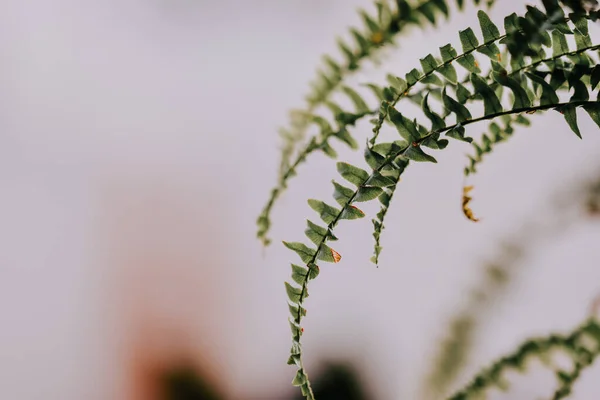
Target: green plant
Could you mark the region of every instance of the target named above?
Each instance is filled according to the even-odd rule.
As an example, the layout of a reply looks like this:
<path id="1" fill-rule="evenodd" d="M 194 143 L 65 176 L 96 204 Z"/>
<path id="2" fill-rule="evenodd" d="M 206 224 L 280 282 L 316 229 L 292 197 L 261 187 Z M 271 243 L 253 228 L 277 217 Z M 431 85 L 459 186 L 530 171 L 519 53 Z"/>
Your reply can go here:
<path id="1" fill-rule="evenodd" d="M 439 56 L 427 55 L 420 60 L 420 66 L 400 77 L 389 73 L 387 86 L 367 84 L 379 102 L 379 107 L 370 107 L 358 91 L 342 84 L 346 72 L 359 68 L 359 61 L 368 56 L 373 49 L 387 46 L 401 30 L 399 21 L 425 18 L 434 21 L 436 13 L 448 14 L 447 0 L 429 0 L 416 7 L 410 2 L 399 0 L 394 8 L 385 1 L 377 2 L 378 18 L 363 14 L 368 32 L 354 32 L 360 51 L 345 51 L 348 62 L 346 68 L 327 58 L 335 79 L 321 78 L 324 85 L 317 85 L 297 130 L 301 133 L 310 122 L 319 125 L 320 133 L 309 140 L 293 162 L 288 161 L 302 134 L 288 134 L 279 180 L 258 220 L 258 237 L 267 245 L 271 209 L 299 165 L 314 151 L 320 150 L 332 158 L 338 157 L 329 140 L 334 137 L 356 149 L 360 147 L 348 129 L 361 119 L 371 117 L 373 133 L 364 146 L 365 168 L 342 162 L 337 163 L 337 171 L 352 187 L 333 182 L 336 207 L 316 199 L 308 200 L 309 206 L 321 217 L 322 225 L 308 220 L 305 233 L 312 244 L 308 246 L 301 242 L 284 242 L 285 246 L 297 253 L 304 265 L 292 265 L 292 279 L 296 284 L 285 283 L 289 304 L 293 342 L 288 363 L 299 368 L 292 384 L 300 387 L 304 396 L 310 399 L 315 398 L 302 362 L 301 338 L 303 331 L 301 323 L 306 313 L 303 302 L 308 296 L 308 283 L 319 275 L 318 261 L 337 263 L 341 256 L 327 244 L 336 240 L 335 229 L 340 221 L 362 218 L 366 215 L 355 204 L 378 199 L 382 208 L 373 220 L 375 244 L 372 260 L 377 265 L 382 248 L 380 241 L 387 211 L 402 174 L 411 163 L 437 162 L 427 149 L 444 150 L 452 139 L 468 143 L 474 149 L 464 170 L 465 178 L 475 173 L 484 156 L 494 150 L 496 145 L 509 140 L 518 126 L 527 126 L 531 123 L 525 115 L 553 110 L 561 113 L 572 131 L 581 138 L 577 120 L 577 108 L 585 110 L 600 127 L 600 105 L 596 91 L 600 78 L 597 54 L 600 44 L 595 44 L 588 30 L 589 21 L 596 21 L 600 15 L 595 0 L 542 0 L 542 9 L 528 5 L 525 15 L 511 14 L 505 18 L 503 34 L 482 9 L 478 12 L 482 41 L 471 28 L 461 31 L 458 36 L 462 49 L 459 53 L 451 43 L 441 47 Z M 473 385 L 453 398 L 465 398 L 485 386 L 497 383 L 499 374 L 506 365 L 513 365 L 530 353 L 544 352 L 558 346 L 574 356 L 575 368 L 572 372 L 559 374 L 561 385 L 554 398 L 562 398 L 568 393 L 580 370 L 591 363 L 600 349 L 600 344 L 592 349 L 576 343 L 582 333 L 595 335 L 596 322 L 591 321 L 570 336 L 556 336 L 528 342 L 510 358 L 501 360 L 474 381 Z M 327 99 L 337 86 L 350 98 L 356 109 L 348 111 Z M 466 135 L 467 126 L 488 120 L 487 132 L 477 141 Z M 470 207 L 472 185 L 465 184 L 463 192 L 463 212 L 469 220 L 478 221 Z M 378 138 L 386 123 L 398 130 L 401 139 L 382 143 Z M 402 106 L 406 100 L 420 104 L 421 114 L 416 117 L 408 115 Z M 334 115 L 330 118 L 313 113 L 319 103 L 327 106 Z"/>

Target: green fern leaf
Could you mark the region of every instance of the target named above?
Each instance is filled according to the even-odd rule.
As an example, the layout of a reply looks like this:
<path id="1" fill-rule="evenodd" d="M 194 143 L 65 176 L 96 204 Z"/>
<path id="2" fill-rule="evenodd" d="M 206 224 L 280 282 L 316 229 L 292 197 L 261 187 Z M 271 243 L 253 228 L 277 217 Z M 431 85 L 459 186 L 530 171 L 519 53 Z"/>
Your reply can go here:
<path id="1" fill-rule="evenodd" d="M 337 168 L 338 172 L 342 175 L 343 178 L 357 186 L 362 185 L 369 176 L 369 175 L 366 171 L 347 163 L 343 162 L 337 162 Z"/>

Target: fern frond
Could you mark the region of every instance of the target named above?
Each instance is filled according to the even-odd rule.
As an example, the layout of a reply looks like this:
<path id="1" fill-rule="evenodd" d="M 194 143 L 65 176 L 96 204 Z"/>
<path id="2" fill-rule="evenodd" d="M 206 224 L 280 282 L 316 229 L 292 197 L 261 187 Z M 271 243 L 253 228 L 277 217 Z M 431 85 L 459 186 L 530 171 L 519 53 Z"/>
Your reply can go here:
<path id="1" fill-rule="evenodd" d="M 558 351 L 566 353 L 573 362 L 573 370 L 565 371 L 559 369 L 554 372 L 559 383 L 552 398 L 555 400 L 562 399 L 570 395 L 573 385 L 583 369 L 591 365 L 600 354 L 600 323 L 593 317 L 568 335 L 550 335 L 546 337 L 527 340 L 514 352 L 496 361 L 490 366 L 475 376 L 467 386 L 449 398 L 451 400 L 464 400 L 480 394 L 487 389 L 494 387 L 505 387 L 502 374 L 511 369 L 523 370 L 528 360 L 534 357 L 542 358 Z"/>
<path id="2" fill-rule="evenodd" d="M 425 149 L 444 150 L 449 143 L 442 135 L 464 141 L 470 141 L 464 135 L 466 126 L 479 122 L 499 120 L 511 121 L 520 115 L 551 110 L 562 112 L 569 126 L 577 133 L 576 108 L 584 108 L 596 122 L 600 113 L 600 102 L 590 100 L 589 90 L 592 85 L 593 59 L 585 52 L 594 47 L 583 26 L 588 17 L 563 19 L 564 24 L 571 23 L 582 33 L 576 56 L 569 58 L 572 64 L 565 68 L 565 63 L 555 59 L 544 64 L 545 70 L 532 67 L 528 74 L 522 73 L 527 64 L 526 57 L 538 66 L 544 58 L 539 51 L 535 57 L 511 51 L 511 64 L 513 72 L 520 70 L 518 74 L 510 75 L 505 65 L 496 61 L 502 52 L 498 46 L 508 43 L 523 30 L 521 21 L 539 16 L 530 9 L 524 18 L 510 16 L 506 18 L 507 34 L 501 35 L 499 30 L 481 10 L 478 15 L 484 40 L 482 45 L 471 28 L 460 32 L 463 53 L 459 55 L 449 44 L 441 49 L 441 61 L 430 55 L 421 60 L 422 71 L 415 69 L 406 75 L 406 80 L 397 78 L 390 87 L 383 90 L 383 96 L 392 95 L 392 99 L 382 102 L 372 138 L 368 141 L 365 156 L 370 171 L 341 161 L 337 165 L 338 173 L 356 189 L 334 182 L 334 197 L 339 207 L 314 199 L 309 200 L 310 207 L 317 212 L 324 225 L 309 224 L 308 236 L 314 247 L 298 242 L 284 244 L 299 255 L 305 266 L 295 266 L 293 279 L 299 286 L 286 283 L 286 289 L 291 303 L 293 344 L 289 363 L 298 365 L 298 374 L 294 382 L 301 387 L 306 396 L 313 396 L 302 362 L 300 339 L 302 334 L 301 322 L 305 313 L 303 303 L 307 296 L 308 281 L 316 276 L 310 271 L 318 271 L 317 261 L 338 262 L 341 256 L 327 244 L 335 238 L 334 231 L 340 220 L 364 218 L 365 214 L 353 204 L 379 198 L 388 210 L 389 197 L 410 162 L 438 162 Z M 435 96 L 429 91 L 422 96 L 421 106 L 424 116 L 429 122 L 429 128 L 400 112 L 394 105 L 417 83 L 439 86 L 442 91 L 434 107 Z M 387 119 L 396 127 L 401 139 L 388 143 L 375 143 L 381 127 Z M 455 62 L 463 67 L 469 75 L 469 81 L 460 86 L 449 68 Z M 491 76 L 483 74 L 481 65 L 474 53 L 484 54 L 491 65 Z M 375 261 L 379 255 L 379 238 L 385 211 L 379 217 L 380 225 L 375 224 L 376 242 Z M 568 100 L 561 100 L 554 92 L 572 88 L 576 90 Z M 323 131 L 333 132 L 328 123 L 317 119 Z M 357 111 L 367 114 L 364 105 L 355 100 Z M 471 110 L 466 106 L 480 101 L 484 106 Z M 313 147 L 323 145 L 313 138 L 310 143 Z M 501 96 L 501 88 L 507 88 L 508 96 Z M 503 105 L 503 97 L 509 97 L 510 105 Z M 549 26 L 548 32 L 560 28 Z M 564 57 L 565 52 L 552 57 Z M 481 112 L 480 117 L 472 117 L 477 112 Z M 499 85 L 494 88 L 491 79 Z M 446 111 L 440 114 L 435 108 Z"/>
<path id="3" fill-rule="evenodd" d="M 292 157 L 298 143 L 304 139 L 305 132 L 310 124 L 310 116 L 322 105 L 328 102 L 331 94 L 338 89 L 352 72 L 359 70 L 363 61 L 372 57 L 378 49 L 394 44 L 395 39 L 403 33 L 408 27 L 423 26 L 427 23 L 435 25 L 442 16 L 449 17 L 450 13 L 449 0 L 421 0 L 415 3 L 404 0 L 396 0 L 396 6 L 392 7 L 387 0 L 376 1 L 377 14 L 373 15 L 363 10 L 358 11 L 365 26 L 361 28 L 351 27 L 349 31 L 354 41 L 350 43 L 341 39 L 337 41 L 340 50 L 344 57 L 343 61 L 337 61 L 328 55 L 323 56 L 323 62 L 325 66 L 319 69 L 316 78 L 310 85 L 312 89 L 306 97 L 307 105 L 306 110 L 300 110 L 295 116 L 304 114 L 305 118 L 292 118 L 292 124 L 291 129 L 284 129 L 281 136 L 284 141 L 280 166 L 280 176 L 284 174 L 286 169 L 290 166 Z M 464 0 L 455 0 L 459 9 L 463 8 Z M 485 1 L 490 8 L 493 4 L 494 0 Z M 473 0 L 476 5 L 480 4 L 482 0 Z"/>
<path id="4" fill-rule="evenodd" d="M 361 218 L 366 215 L 352 203 L 362 201 L 368 201 L 376 198 L 370 193 L 375 188 L 383 189 L 394 186 L 410 160 L 418 162 L 437 162 L 434 158 L 424 152 L 422 146 L 445 148 L 439 144 L 439 134 L 456 128 L 457 124 L 421 134 L 415 123 L 399 114 L 393 107 L 389 109 L 393 114 L 392 119 L 397 125 L 400 133 L 406 140 L 399 140 L 379 147 L 385 154 L 376 153 L 374 148 L 365 158 L 372 169 L 370 173 L 363 169 L 343 162 L 338 162 L 338 171 L 342 177 L 355 186 L 355 190 L 334 183 L 334 197 L 341 207 L 340 209 L 318 200 L 310 199 L 309 204 L 327 226 L 320 226 L 321 240 L 314 240 L 314 233 L 309 237 L 316 247 L 310 247 L 298 242 L 291 243 L 283 242 L 286 246 L 298 254 L 305 265 L 306 274 L 298 280 L 294 279 L 301 287 L 296 287 L 286 282 L 288 297 L 293 307 L 298 307 L 298 312 L 292 315 L 293 347 L 289 363 L 297 365 L 302 373 L 303 379 L 308 382 L 302 363 L 301 356 L 300 337 L 302 333 L 301 322 L 303 314 L 303 301 L 308 296 L 307 287 L 311 270 L 318 269 L 315 263 L 319 260 L 327 262 L 339 262 L 340 255 L 326 244 L 334 235 L 334 230 L 340 220 Z M 507 115 L 533 111 L 541 111 L 555 108 L 589 106 L 593 102 L 577 102 L 573 103 L 561 103 L 528 107 L 496 112 L 462 122 L 462 126 Z M 373 157 L 374 153 L 379 155 Z"/>
<path id="5" fill-rule="evenodd" d="M 462 106 L 467 102 L 481 100 L 482 94 L 474 88 L 472 94 L 465 86 L 478 84 L 486 92 L 501 93 L 501 88 L 506 87 L 519 94 L 520 104 L 527 103 L 532 90 L 542 84 L 542 102 L 552 95 L 551 91 L 576 86 L 585 94 L 578 79 L 586 73 L 591 76 L 594 90 L 600 80 L 600 67 L 590 70 L 582 67 L 589 58 L 586 54 L 599 50 L 600 45 L 593 45 L 588 34 L 579 41 L 585 44 L 570 52 L 566 45 L 559 45 L 565 40 L 562 31 L 571 30 L 567 24 L 569 18 L 562 19 L 554 27 L 552 43 L 553 55 L 546 57 L 539 55 L 526 62 L 524 54 L 516 52 L 510 56 L 511 72 L 495 60 L 507 58 L 509 44 L 514 36 L 500 35 L 499 30 L 489 19 L 482 10 L 478 14 L 484 41 L 481 45 L 470 28 L 460 33 L 464 53 L 460 54 L 449 44 L 440 48 L 441 61 L 430 55 L 421 60 L 422 71 L 414 68 L 404 79 L 388 74 L 389 87 L 382 88 L 369 84 L 382 101 L 379 110 L 368 109 L 358 93 L 349 88 L 344 89 L 356 105 L 355 112 L 346 112 L 329 102 L 339 127 L 333 129 L 320 123 L 321 132 L 318 138 L 313 137 L 292 163 L 284 170 L 270 196 L 257 222 L 259 228 L 256 236 L 266 244 L 270 243 L 267 237 L 270 226 L 270 213 L 280 194 L 285 190 L 288 180 L 295 175 L 297 167 L 314 151 L 321 150 L 334 159 L 338 155 L 328 142 L 333 136 L 355 148 L 355 143 L 347 129 L 363 117 L 378 114 L 370 144 L 375 143 L 385 120 L 388 116 L 388 107 L 396 105 L 403 97 L 421 103 L 429 92 L 443 99 L 444 120 L 453 111 L 460 119 L 468 119 L 470 115 Z M 458 82 L 454 62 L 460 65 L 469 73 L 481 74 L 481 61 L 473 57 L 476 52 L 491 58 L 492 71 L 473 82 L 470 75 Z M 505 29 L 513 35 L 520 34 L 520 29 L 513 26 L 520 20 L 514 13 L 505 19 Z M 537 68 L 542 66 L 554 69 L 552 79 L 549 84 L 539 82 L 539 75 L 543 76 L 549 72 Z M 521 88 L 524 75 L 528 80 L 538 80 L 532 83 L 533 88 Z M 450 132 L 449 137 L 471 141 L 461 137 L 460 128 Z M 594 18 L 588 15 L 576 21 L 585 33 L 584 22 Z M 483 99 L 485 104 L 497 107 L 498 103 L 490 104 L 496 96 L 489 96 Z M 420 83 L 425 83 L 425 87 L 414 93 L 409 92 Z M 309 122 L 324 121 L 324 117 L 312 116 Z M 448 93 L 449 87 L 456 93 L 457 99 L 453 99 Z M 497 45 L 506 43 L 507 50 L 501 51 Z M 572 69 L 576 70 L 566 80 L 564 75 Z M 566 109 L 567 116 L 572 117 L 572 110 Z M 527 12 L 531 16 L 533 7 Z"/>

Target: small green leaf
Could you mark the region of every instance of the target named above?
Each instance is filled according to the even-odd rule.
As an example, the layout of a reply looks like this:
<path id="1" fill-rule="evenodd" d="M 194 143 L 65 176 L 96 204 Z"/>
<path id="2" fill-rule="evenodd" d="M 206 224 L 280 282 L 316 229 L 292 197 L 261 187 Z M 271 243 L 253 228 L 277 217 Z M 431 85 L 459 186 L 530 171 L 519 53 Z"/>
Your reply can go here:
<path id="1" fill-rule="evenodd" d="M 437 163 L 437 160 L 431 156 L 423 152 L 423 151 L 420 146 L 410 146 L 408 150 L 404 153 L 405 156 L 411 160 L 419 162 L 428 162 Z"/>
<path id="2" fill-rule="evenodd" d="M 363 10 L 359 10 L 359 14 L 360 14 L 362 19 L 366 26 L 370 31 L 371 33 L 375 33 L 379 32 L 379 28 L 380 29 L 378 25 L 367 12 Z"/>
<path id="3" fill-rule="evenodd" d="M 494 42 L 490 44 L 484 46 L 480 46 L 477 51 L 482 54 L 486 55 L 489 58 L 493 60 L 499 60 L 501 55 L 500 50 Z"/>
<path id="4" fill-rule="evenodd" d="M 591 73 L 590 81 L 591 85 L 591 90 L 595 90 L 598 85 L 600 82 L 600 65 L 596 65 L 593 69 Z"/>
<path id="5" fill-rule="evenodd" d="M 296 340 L 300 340 L 300 337 L 302 333 L 302 329 L 297 323 L 292 320 L 289 320 L 289 322 L 293 337 Z"/>
<path id="6" fill-rule="evenodd" d="M 572 82 L 572 88 L 574 88 L 574 94 L 570 97 L 570 102 L 575 102 L 588 101 L 589 99 L 589 92 L 588 92 L 586 84 L 584 83 L 580 80 L 577 80 Z"/>
<path id="7" fill-rule="evenodd" d="M 306 383 L 301 386 L 300 385 L 301 392 L 303 396 L 307 397 L 307 400 L 314 400 L 314 396 L 311 395 L 310 385 L 309 387 L 308 383 Z"/>
<path id="8" fill-rule="evenodd" d="M 349 64 L 354 64 L 355 56 L 351 49 L 350 48 L 344 41 L 339 38 L 337 40 L 337 44 L 341 51 L 345 56 Z"/>
<path id="9" fill-rule="evenodd" d="M 462 122 L 471 119 L 472 117 L 468 109 L 463 105 L 458 102 L 452 98 L 447 94 L 446 89 L 442 93 L 442 98 L 444 106 L 448 111 L 456 114 L 457 122 Z"/>
<path id="10" fill-rule="evenodd" d="M 509 88 L 513 92 L 514 98 L 513 109 L 519 109 L 526 108 L 531 106 L 531 102 L 526 92 L 523 88 L 519 82 L 509 76 L 507 71 L 502 67 L 502 65 L 492 60 L 493 72 L 493 79 L 501 85 Z"/>
<path id="11" fill-rule="evenodd" d="M 445 78 L 451 83 L 453 84 L 457 84 L 458 79 L 457 74 L 457 72 L 453 64 L 447 64 L 443 65 L 438 68 L 437 72 Z"/>
<path id="12" fill-rule="evenodd" d="M 357 194 L 354 200 L 357 202 L 364 202 L 372 200 L 378 197 L 383 191 L 380 187 L 370 186 L 361 186 L 359 189 Z"/>
<path id="13" fill-rule="evenodd" d="M 456 88 L 456 93 L 457 99 L 459 103 L 464 104 L 470 99 L 472 95 L 466 87 L 459 83 Z"/>
<path id="14" fill-rule="evenodd" d="M 323 58 L 324 63 L 328 65 L 332 72 L 337 75 L 341 75 L 342 69 L 339 64 L 328 55 L 324 55 Z"/>
<path id="15" fill-rule="evenodd" d="M 292 270 L 292 279 L 297 283 L 302 286 L 304 284 L 307 279 L 308 275 L 308 269 L 294 264 L 291 264 Z"/>
<path id="16" fill-rule="evenodd" d="M 379 101 L 381 101 L 385 100 L 385 96 L 383 88 L 372 83 L 367 83 L 363 85 L 366 86 L 372 91 Z"/>
<path id="17" fill-rule="evenodd" d="M 485 115 L 491 115 L 497 113 L 502 112 L 502 107 L 500 102 L 495 93 L 482 78 L 475 74 L 471 74 L 470 78 L 475 90 L 473 91 L 477 94 L 479 94 L 482 96 L 484 103 L 484 111 Z"/>
<path id="18" fill-rule="evenodd" d="M 301 366 L 301 362 L 300 355 L 298 354 L 291 354 L 287 361 L 288 366 L 289 365 L 295 365 L 299 367 Z"/>
<path id="19" fill-rule="evenodd" d="M 324 104 L 330 110 L 334 116 L 344 113 L 344 112 L 340 106 L 335 103 L 331 101 L 325 101 Z"/>
<path id="20" fill-rule="evenodd" d="M 333 195 L 336 201 L 342 206 L 344 206 L 350 199 L 354 195 L 354 191 L 342 185 L 341 185 L 334 181 L 332 181 L 332 182 L 334 186 L 334 195 Z"/>
<path id="21" fill-rule="evenodd" d="M 472 73 L 481 73 L 481 70 L 475 58 L 472 54 L 464 54 L 464 55 L 460 57 L 455 61 L 469 72 Z"/>
<path id="22" fill-rule="evenodd" d="M 470 52 L 474 50 L 478 45 L 479 47 L 479 42 L 472 29 L 470 28 L 465 29 L 467 30 L 459 31 L 459 35 L 463 50 L 464 53 Z"/>
<path id="23" fill-rule="evenodd" d="M 324 118 L 320 116 L 316 115 L 312 115 L 311 118 L 312 122 L 316 123 L 321 129 L 322 134 L 326 134 L 332 131 L 332 129 L 330 123 Z"/>
<path id="24" fill-rule="evenodd" d="M 433 0 L 429 3 L 435 6 L 447 17 L 449 16 L 449 10 L 446 0 Z"/>
<path id="25" fill-rule="evenodd" d="M 376 169 L 380 167 L 384 162 L 385 161 L 385 157 L 384 157 L 378 153 L 372 150 L 368 143 L 365 147 L 365 149 L 364 156 L 367 163 L 372 169 Z"/>
<path id="26" fill-rule="evenodd" d="M 584 110 L 588 113 L 592 120 L 600 127 L 600 103 L 596 103 L 592 104 L 588 104 L 583 106 Z"/>
<path id="27" fill-rule="evenodd" d="M 409 86 L 414 86 L 420 79 L 422 75 L 420 71 L 416 69 L 412 69 L 407 75 L 406 73 L 406 80 Z"/>
<path id="28" fill-rule="evenodd" d="M 385 191 L 379 196 L 379 200 L 381 204 L 385 207 L 389 207 L 391 198 L 391 192 Z"/>
<path id="29" fill-rule="evenodd" d="M 382 187 L 387 187 L 394 186 L 395 182 L 391 179 L 382 175 L 382 174 L 376 171 L 375 171 L 369 178 L 365 183 L 365 185 L 370 186 Z"/>
<path id="30" fill-rule="evenodd" d="M 306 314 L 306 309 L 305 309 L 301 306 L 288 303 L 288 306 L 290 313 L 296 322 L 298 320 L 298 316 L 300 313 L 300 317 L 307 315 Z"/>
<path id="31" fill-rule="evenodd" d="M 393 107 L 390 107 L 389 111 L 389 115 L 390 119 L 396 127 L 400 135 L 407 141 L 412 142 L 418 139 L 420 135 L 417 130 L 416 125 L 414 122 L 405 117 L 400 113 Z"/>
<path id="32" fill-rule="evenodd" d="M 340 218 L 341 219 L 352 220 L 362 218 L 365 216 L 364 212 L 356 207 L 352 205 L 347 205 L 342 211 Z"/>
<path id="33" fill-rule="evenodd" d="M 311 280 L 316 278 L 319 275 L 320 271 L 319 266 L 313 263 L 309 263 L 308 265 L 309 269 L 309 277 Z M 334 239 L 337 240 L 337 238 Z"/>
<path id="34" fill-rule="evenodd" d="M 345 128 L 344 128 L 339 130 L 339 131 L 335 133 L 335 136 L 347 144 L 352 149 L 358 149 L 358 145 L 356 141 L 355 140 Z"/>
<path id="35" fill-rule="evenodd" d="M 571 19 L 575 26 L 574 32 L 576 45 L 578 50 L 581 50 L 592 46 L 591 37 L 590 39 L 588 28 L 588 22 L 586 17 L 580 14 L 570 14 Z"/>
<path id="36" fill-rule="evenodd" d="M 445 123 L 443 119 L 436 113 L 431 110 L 428 103 L 429 92 L 424 98 L 422 104 L 422 108 L 425 115 L 432 123 L 432 127 L 431 130 L 433 131 L 445 128 Z"/>
<path id="37" fill-rule="evenodd" d="M 525 126 L 530 126 L 531 124 L 531 123 L 526 117 L 521 114 L 520 114 L 516 117 L 515 122 L 518 124 Z"/>
<path id="38" fill-rule="evenodd" d="M 303 262 L 307 263 L 311 261 L 314 256 L 316 252 L 314 249 L 308 247 L 300 242 L 287 242 L 283 241 L 284 245 L 291 250 L 297 253 Z"/>
<path id="39" fill-rule="evenodd" d="M 364 36 L 356 29 L 352 28 L 350 31 L 355 40 L 359 47 L 362 54 L 366 54 L 368 53 L 371 46 Z"/>
<path id="40" fill-rule="evenodd" d="M 290 350 L 290 354 L 293 355 L 300 355 L 302 350 L 301 345 L 300 343 L 294 340 L 292 342 L 292 346 Z"/>
<path id="41" fill-rule="evenodd" d="M 439 139 L 440 134 L 436 133 L 428 137 L 421 142 L 421 146 L 422 146 L 438 150 L 441 150 L 447 147 L 448 143 L 448 140 L 444 139 Z"/>
<path id="42" fill-rule="evenodd" d="M 306 383 L 307 379 L 305 374 L 303 370 L 301 369 L 299 369 L 296 374 L 292 382 L 292 385 L 295 386 L 301 386 Z"/>
<path id="43" fill-rule="evenodd" d="M 400 93 L 401 93 L 405 92 L 408 86 L 406 81 L 403 79 L 399 77 L 388 74 L 386 78 L 388 82 L 391 86 L 392 87 Z"/>
<path id="44" fill-rule="evenodd" d="M 433 74 L 429 75 L 426 75 L 422 77 L 421 82 L 425 84 L 437 86 L 443 86 L 443 82 L 441 80 L 437 75 Z"/>
<path id="45" fill-rule="evenodd" d="M 326 228 L 320 226 L 316 224 L 309 220 L 306 221 L 308 226 L 305 232 L 306 236 L 316 245 L 320 244 L 326 236 L 330 240 L 337 240 L 337 238 Z"/>
<path id="46" fill-rule="evenodd" d="M 448 44 L 440 48 L 440 52 L 442 59 L 444 63 L 447 63 L 454 59 L 458 56 L 457 51 L 453 48 L 451 44 Z"/>
<path id="47" fill-rule="evenodd" d="M 342 91 L 351 99 L 354 104 L 356 108 L 357 113 L 368 113 L 370 110 L 368 106 L 359 94 L 353 89 L 349 87 L 345 86 L 343 88 L 342 86 Z"/>
<path id="48" fill-rule="evenodd" d="M 553 57 L 558 57 L 570 52 L 568 45 L 565 35 L 561 32 L 557 30 L 552 31 L 553 53 Z"/>
<path id="49" fill-rule="evenodd" d="M 480 26 L 483 34 L 484 42 L 491 42 L 500 38 L 500 33 L 498 27 L 492 22 L 487 14 L 483 10 L 479 10 L 477 15 L 479 20 Z"/>
<path id="50" fill-rule="evenodd" d="M 428 3 L 423 3 L 422 7 L 417 8 L 416 11 L 421 13 L 430 23 L 435 24 L 436 20 L 436 16 L 433 7 L 431 6 L 431 2 L 426 2 Z"/>
<path id="51" fill-rule="evenodd" d="M 329 224 L 335 220 L 339 214 L 340 211 L 336 208 L 329 205 L 319 200 L 309 199 L 308 202 L 309 206 L 320 215 L 321 219 L 327 224 Z"/>
<path id="52" fill-rule="evenodd" d="M 431 73 L 437 68 L 438 64 L 437 60 L 432 56 L 434 55 L 429 54 L 424 58 L 420 60 L 421 65 L 425 74 L 429 74 Z"/>
<path id="53" fill-rule="evenodd" d="M 533 73 L 526 72 L 526 76 L 541 86 L 542 90 L 540 101 L 540 105 L 556 104 L 559 103 L 559 99 L 554 89 L 542 78 L 538 76 Z"/>
<path id="54" fill-rule="evenodd" d="M 341 258 L 340 254 L 328 246 L 324 244 L 320 246 L 317 257 L 319 259 L 326 262 L 335 263 L 339 262 Z"/>
<path id="55" fill-rule="evenodd" d="M 520 29 L 518 22 L 518 15 L 515 13 L 513 13 L 504 18 L 504 22 L 505 32 L 509 35 L 519 31 Z"/>
<path id="56" fill-rule="evenodd" d="M 343 178 L 357 186 L 362 185 L 369 176 L 369 175 L 366 171 L 347 163 L 343 162 L 337 162 L 337 171 L 341 174 Z"/>
<path id="57" fill-rule="evenodd" d="M 320 145 L 319 147 L 325 154 L 331 158 L 336 159 L 337 157 L 337 153 L 329 144 L 325 139 Z"/>
<path id="58" fill-rule="evenodd" d="M 302 289 L 300 288 L 295 287 L 291 285 L 287 282 L 285 282 L 285 286 L 286 292 L 288 297 L 292 303 L 297 304 L 301 302 Z"/>
<path id="59" fill-rule="evenodd" d="M 474 140 L 470 137 L 465 137 L 465 129 L 464 127 L 460 125 L 446 132 L 446 136 L 447 136 L 454 139 L 465 142 L 470 143 Z"/>
<path id="60" fill-rule="evenodd" d="M 581 139 L 581 133 L 578 127 L 577 120 L 576 108 L 572 105 L 568 105 L 560 108 L 559 110 L 564 116 L 569 126 L 576 135 Z"/>

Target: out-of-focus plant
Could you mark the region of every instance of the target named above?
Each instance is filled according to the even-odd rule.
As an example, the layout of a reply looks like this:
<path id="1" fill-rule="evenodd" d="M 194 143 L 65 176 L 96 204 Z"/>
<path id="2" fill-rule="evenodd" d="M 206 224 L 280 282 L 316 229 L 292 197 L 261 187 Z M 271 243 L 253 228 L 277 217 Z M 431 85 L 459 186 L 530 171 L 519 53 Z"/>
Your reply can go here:
<path id="1" fill-rule="evenodd" d="M 424 382 L 423 398 L 442 398 L 460 375 L 469 358 L 478 327 L 485 321 L 485 317 L 491 313 L 493 307 L 515 277 L 526 266 L 525 261 L 530 257 L 533 250 L 541 243 L 556 239 L 567 232 L 576 223 L 591 220 L 598 220 L 600 200 L 600 173 L 594 179 L 586 179 L 579 182 L 573 182 L 570 187 L 556 194 L 549 210 L 544 213 L 543 218 L 537 215 L 526 221 L 520 221 L 521 228 L 498 241 L 498 249 L 482 265 L 483 275 L 470 292 L 467 304 L 456 314 L 451 319 L 440 346 L 438 355 L 433 359 L 431 371 Z"/>

